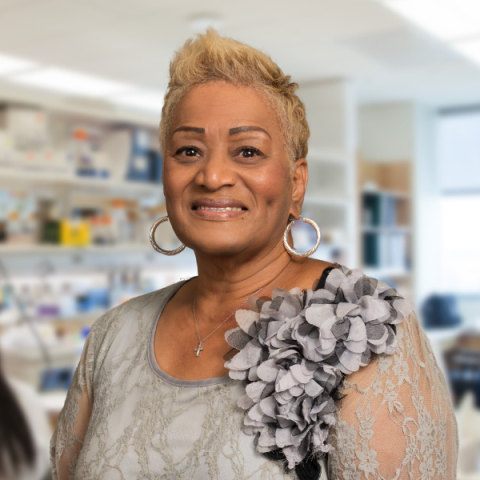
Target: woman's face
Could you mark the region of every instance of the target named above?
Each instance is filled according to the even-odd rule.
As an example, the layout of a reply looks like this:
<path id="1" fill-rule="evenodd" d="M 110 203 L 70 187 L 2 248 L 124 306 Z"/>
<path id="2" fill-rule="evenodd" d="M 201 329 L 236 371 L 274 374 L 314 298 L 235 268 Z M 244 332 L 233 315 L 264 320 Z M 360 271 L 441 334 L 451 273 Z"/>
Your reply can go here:
<path id="1" fill-rule="evenodd" d="M 164 190 L 169 218 L 176 234 L 183 243 L 197 252 L 212 255 L 233 255 L 245 253 L 254 254 L 266 249 L 270 250 L 280 243 L 290 214 L 299 217 L 308 175 L 305 159 L 297 160 L 292 172 L 284 141 L 284 137 L 272 108 L 265 100 L 251 89 L 220 82 L 213 82 L 192 88 L 181 100 L 176 108 L 170 127 L 165 151 L 163 176 Z"/>

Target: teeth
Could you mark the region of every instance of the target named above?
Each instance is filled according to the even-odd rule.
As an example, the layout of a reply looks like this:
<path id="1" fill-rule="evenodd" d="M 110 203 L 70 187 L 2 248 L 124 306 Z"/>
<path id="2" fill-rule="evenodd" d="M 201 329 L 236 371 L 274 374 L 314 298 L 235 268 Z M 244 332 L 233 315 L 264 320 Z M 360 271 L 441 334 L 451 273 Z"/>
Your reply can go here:
<path id="1" fill-rule="evenodd" d="M 215 208 L 210 207 L 201 206 L 196 208 L 199 210 L 204 210 L 220 212 L 233 211 L 242 211 L 242 208 L 236 207 Z"/>

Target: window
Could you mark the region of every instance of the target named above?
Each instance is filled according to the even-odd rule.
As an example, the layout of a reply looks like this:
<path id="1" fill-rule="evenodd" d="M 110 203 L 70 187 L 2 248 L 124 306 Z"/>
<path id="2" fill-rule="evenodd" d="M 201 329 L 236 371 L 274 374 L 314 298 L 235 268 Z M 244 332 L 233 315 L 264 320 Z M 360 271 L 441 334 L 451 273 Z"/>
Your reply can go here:
<path id="1" fill-rule="evenodd" d="M 440 233 L 442 285 L 444 291 L 463 295 L 467 294 L 480 294 L 480 107 L 479 109 L 448 111 L 441 114 L 438 119 L 437 130 L 437 156 L 439 163 L 439 184 L 442 197 L 440 203 L 441 228 Z"/>

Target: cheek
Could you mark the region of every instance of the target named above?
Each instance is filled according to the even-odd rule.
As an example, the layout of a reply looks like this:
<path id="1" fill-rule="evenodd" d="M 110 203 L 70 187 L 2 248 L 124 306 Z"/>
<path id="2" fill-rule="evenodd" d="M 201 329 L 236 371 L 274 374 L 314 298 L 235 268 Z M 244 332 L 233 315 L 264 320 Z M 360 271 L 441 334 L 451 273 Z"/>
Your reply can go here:
<path id="1" fill-rule="evenodd" d="M 176 204 L 181 198 L 185 189 L 186 185 L 188 185 L 189 179 L 184 177 L 186 176 L 180 171 L 181 170 L 169 164 L 168 160 L 164 162 L 163 178 L 164 192 L 167 202 L 172 202 L 170 203 Z"/>
<path id="2" fill-rule="evenodd" d="M 289 165 L 286 167 L 279 162 L 258 173 L 258 175 L 253 175 L 249 178 L 248 183 L 250 187 L 259 201 L 263 200 L 269 207 L 278 206 L 284 206 L 289 205 L 289 200 L 291 196 L 292 188 L 292 182 Z"/>

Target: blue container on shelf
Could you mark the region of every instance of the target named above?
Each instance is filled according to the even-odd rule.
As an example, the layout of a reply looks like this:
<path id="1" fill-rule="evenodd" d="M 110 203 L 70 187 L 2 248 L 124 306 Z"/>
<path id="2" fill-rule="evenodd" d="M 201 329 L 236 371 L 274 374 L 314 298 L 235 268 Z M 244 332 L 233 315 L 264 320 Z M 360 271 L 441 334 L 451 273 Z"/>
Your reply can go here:
<path id="1" fill-rule="evenodd" d="M 109 308 L 109 293 L 107 288 L 95 288 L 88 291 L 88 293 L 77 297 L 77 307 L 79 312 L 84 313 L 94 310 L 99 309 L 105 309 Z"/>
<path id="2" fill-rule="evenodd" d="M 150 154 L 151 176 L 151 181 L 155 183 L 162 183 L 162 178 L 163 164 L 162 155 L 160 151 L 154 150 L 150 150 Z"/>
<path id="3" fill-rule="evenodd" d="M 133 181 L 140 181 L 147 182 L 151 181 L 152 175 L 152 168 L 150 154 L 150 133 L 143 129 L 138 128 L 132 130 L 132 143 L 127 179 Z"/>

